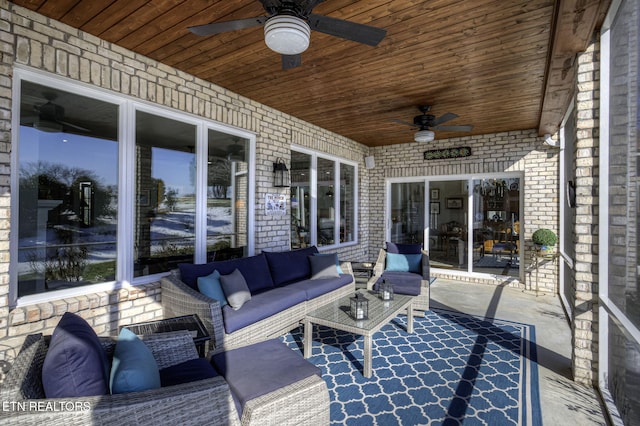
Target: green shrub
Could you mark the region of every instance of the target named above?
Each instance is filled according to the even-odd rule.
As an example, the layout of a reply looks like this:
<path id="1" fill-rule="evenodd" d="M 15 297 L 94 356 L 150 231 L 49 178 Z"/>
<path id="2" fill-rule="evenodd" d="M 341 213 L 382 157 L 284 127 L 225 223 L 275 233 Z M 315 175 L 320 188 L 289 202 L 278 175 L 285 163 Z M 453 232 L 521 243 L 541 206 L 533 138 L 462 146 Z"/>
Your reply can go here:
<path id="1" fill-rule="evenodd" d="M 558 242 L 558 238 L 556 234 L 552 230 L 544 228 L 542 228 L 535 231 L 532 236 L 532 239 L 535 244 L 543 246 L 554 246 Z"/>

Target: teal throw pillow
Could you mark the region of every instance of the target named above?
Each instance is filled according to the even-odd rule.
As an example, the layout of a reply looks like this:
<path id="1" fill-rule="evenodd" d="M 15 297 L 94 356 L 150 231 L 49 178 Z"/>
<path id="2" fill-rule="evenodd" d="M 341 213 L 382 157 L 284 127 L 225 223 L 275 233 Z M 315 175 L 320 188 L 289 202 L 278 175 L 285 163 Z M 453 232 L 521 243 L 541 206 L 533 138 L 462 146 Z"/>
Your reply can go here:
<path id="1" fill-rule="evenodd" d="M 120 333 L 118 338 L 113 357 L 110 376 L 110 386 L 112 394 L 128 393 L 160 388 L 161 386 L 159 370 L 156 362 L 151 351 L 137 335 L 127 328 L 123 328 Z"/>
<path id="2" fill-rule="evenodd" d="M 198 290 L 203 294 L 207 296 L 220 302 L 220 307 L 224 306 L 228 303 L 222 288 L 220 280 L 220 273 L 216 270 L 209 275 L 197 278 L 197 282 Z"/>
<path id="3" fill-rule="evenodd" d="M 341 269 L 340 262 L 338 258 L 338 254 L 336 253 L 314 253 L 313 256 L 322 256 L 331 257 L 335 259 L 336 266 L 337 268 L 338 274 L 344 274 L 343 270 Z"/>
<path id="4" fill-rule="evenodd" d="M 386 253 L 386 271 L 403 272 L 408 272 L 421 273 L 421 268 L 422 254 L 404 254 Z"/>

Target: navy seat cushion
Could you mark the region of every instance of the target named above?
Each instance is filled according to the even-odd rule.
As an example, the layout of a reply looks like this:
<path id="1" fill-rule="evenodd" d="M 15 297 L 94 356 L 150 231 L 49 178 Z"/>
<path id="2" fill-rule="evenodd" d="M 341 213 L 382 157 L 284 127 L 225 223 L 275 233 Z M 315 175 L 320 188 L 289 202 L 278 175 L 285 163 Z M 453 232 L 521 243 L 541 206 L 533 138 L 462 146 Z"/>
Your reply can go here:
<path id="1" fill-rule="evenodd" d="M 266 257 L 274 284 L 276 286 L 286 285 L 290 283 L 311 277 L 311 268 L 308 257 L 318 252 L 317 247 L 312 246 L 306 248 L 281 252 L 264 252 Z"/>
<path id="2" fill-rule="evenodd" d="M 287 285 L 287 288 L 303 290 L 306 294 L 306 300 L 310 300 L 340 288 L 353 282 L 353 277 L 349 274 L 342 274 L 337 278 L 307 279 Z"/>
<path id="3" fill-rule="evenodd" d="M 63 398 L 92 396 L 109 394 L 109 381 L 110 363 L 97 335 L 88 323 L 82 318 L 75 314 L 67 312 L 62 317 L 52 334 L 49 347 L 45 357 L 42 369 L 42 381 L 45 394 L 47 398 Z"/>
<path id="4" fill-rule="evenodd" d="M 394 293 L 414 296 L 418 296 L 421 291 L 421 282 L 423 278 L 421 274 L 409 272 L 404 272 L 384 271 L 373 287 L 374 292 L 378 290 L 378 286 L 385 280 L 389 283 L 393 284 L 394 289 Z"/>
<path id="5" fill-rule="evenodd" d="M 215 269 L 222 275 L 229 275 L 237 268 L 246 279 L 249 289 L 252 294 L 258 292 L 274 287 L 274 283 L 271 277 L 269 265 L 264 254 L 260 254 L 254 256 L 207 263 L 198 265 L 184 263 L 178 265 L 181 275 L 181 279 L 184 283 L 197 290 L 197 278 L 211 274 Z"/>
<path id="6" fill-rule="evenodd" d="M 162 387 L 177 385 L 215 377 L 219 375 L 217 372 L 206 358 L 196 358 L 160 370 L 159 373 Z"/>
<path id="7" fill-rule="evenodd" d="M 422 249 L 422 245 L 418 243 L 419 244 L 401 244 L 389 242 L 386 242 L 386 250 L 388 253 L 405 254 L 420 254 Z"/>
<path id="8" fill-rule="evenodd" d="M 314 375 L 321 376 L 321 370 L 306 360 L 299 354 L 290 349 L 283 343 L 277 339 L 267 341 L 231 350 L 214 355 L 211 361 L 216 369 L 226 380 L 229 386 L 240 417 L 245 403 L 253 399 L 269 393 Z"/>
<path id="9" fill-rule="evenodd" d="M 306 294 L 304 290 L 286 287 L 280 287 L 252 296 L 252 298 L 244 303 L 240 309 L 234 311 L 228 304 L 222 308 L 223 321 L 226 332 L 228 334 L 266 318 L 302 302 L 306 301 Z"/>

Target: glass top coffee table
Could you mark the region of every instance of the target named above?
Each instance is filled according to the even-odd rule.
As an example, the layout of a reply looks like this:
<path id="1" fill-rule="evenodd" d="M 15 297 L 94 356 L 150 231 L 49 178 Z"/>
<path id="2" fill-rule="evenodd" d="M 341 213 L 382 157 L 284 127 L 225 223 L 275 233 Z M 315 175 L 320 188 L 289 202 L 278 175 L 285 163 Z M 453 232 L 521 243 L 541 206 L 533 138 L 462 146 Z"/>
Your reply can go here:
<path id="1" fill-rule="evenodd" d="M 371 360 L 372 356 L 372 336 L 400 313 L 406 310 L 407 314 L 406 332 L 413 333 L 413 296 L 395 294 L 392 301 L 382 301 L 374 292 L 361 291 L 369 301 L 368 308 L 368 319 L 355 321 L 349 314 L 350 301 L 348 296 L 323 306 L 307 314 L 304 321 L 304 357 L 309 358 L 312 354 L 312 346 L 313 324 L 321 325 L 340 330 L 364 336 L 364 357 L 363 376 L 369 378 L 372 374 Z"/>

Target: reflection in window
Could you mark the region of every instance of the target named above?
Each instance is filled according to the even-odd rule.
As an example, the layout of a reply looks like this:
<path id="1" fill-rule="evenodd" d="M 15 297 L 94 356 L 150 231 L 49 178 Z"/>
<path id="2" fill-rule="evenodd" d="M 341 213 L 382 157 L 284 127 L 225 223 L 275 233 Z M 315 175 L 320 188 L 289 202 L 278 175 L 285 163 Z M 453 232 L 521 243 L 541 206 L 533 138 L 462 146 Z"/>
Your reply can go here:
<path id="1" fill-rule="evenodd" d="M 291 151 L 291 248 L 300 248 L 309 245 L 326 246 L 352 242 L 356 241 L 357 228 L 356 217 L 356 166 L 345 163 L 337 159 L 328 159 L 310 153 Z M 312 193 L 317 194 L 314 201 Z"/>
<path id="2" fill-rule="evenodd" d="M 317 162 L 318 177 L 317 188 L 318 193 L 317 198 L 317 246 L 330 245 L 334 243 L 335 227 L 335 194 L 334 181 L 335 177 L 334 162 L 320 157 Z"/>
<path id="3" fill-rule="evenodd" d="M 301 248 L 306 247 L 309 243 L 310 211 L 310 198 L 311 156 L 303 153 L 291 151 L 291 245 L 292 249 Z"/>
<path id="4" fill-rule="evenodd" d="M 193 125 L 139 111 L 136 114 L 136 176 L 135 243 L 134 276 L 146 275 L 167 271 L 176 267 L 178 262 L 193 262 L 195 233 L 195 159 L 196 129 Z"/>
<path id="5" fill-rule="evenodd" d="M 246 255 L 248 240 L 248 179 L 248 161 L 249 145 L 248 140 L 212 130 L 208 130 L 207 188 L 207 260 L 224 260 Z"/>
<path id="6" fill-rule="evenodd" d="M 353 241 L 355 218 L 355 211 L 354 207 L 355 193 L 354 195 L 355 187 L 355 167 L 344 164 L 340 164 L 340 215 L 341 219 L 340 226 L 340 242 L 349 242 Z"/>
<path id="7" fill-rule="evenodd" d="M 171 118 L 140 108 L 133 102 L 91 92 L 62 83 L 59 89 L 41 85 L 27 80 L 28 72 L 16 72 L 16 80 L 20 85 L 20 123 L 16 153 L 17 167 L 12 170 L 12 203 L 17 232 L 11 234 L 11 305 L 21 296 L 109 281 L 131 282 L 132 278 L 170 271 L 179 263 L 246 256 L 250 254 L 250 180 L 251 137 L 237 137 L 209 129 L 202 133 L 211 123 L 172 113 Z M 118 129 L 120 120 L 135 127 L 135 132 Z M 135 176 L 124 182 L 118 176 Z M 130 118 L 121 111 L 132 111 Z M 126 139 L 117 140 L 121 133 Z"/>
<path id="8" fill-rule="evenodd" d="M 118 187 L 118 106 L 90 98 L 25 81 L 22 81 L 18 159 L 18 255 L 17 268 L 18 296 L 106 281 L 114 280 L 116 267 L 116 222 Z M 98 115 L 102 118 L 99 127 L 91 118 Z"/>

